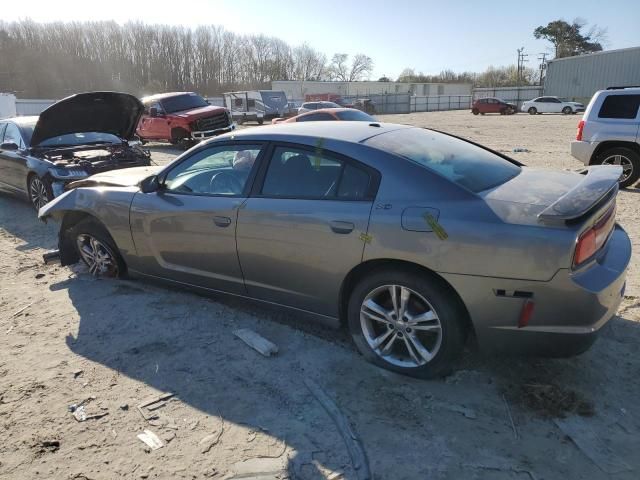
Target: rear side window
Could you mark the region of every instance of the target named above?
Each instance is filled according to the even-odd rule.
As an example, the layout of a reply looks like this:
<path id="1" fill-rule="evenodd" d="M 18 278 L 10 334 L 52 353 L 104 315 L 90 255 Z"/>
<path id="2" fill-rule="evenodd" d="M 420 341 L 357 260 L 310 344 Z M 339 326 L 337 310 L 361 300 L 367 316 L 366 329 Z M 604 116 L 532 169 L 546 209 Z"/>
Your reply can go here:
<path id="1" fill-rule="evenodd" d="M 501 185 L 519 174 L 522 169 L 513 163 L 489 151 L 467 142 L 441 133 L 419 128 L 407 128 L 381 134 L 368 139 L 364 143 L 373 147 L 405 158 L 421 165 L 428 169 L 473 192 L 480 192 Z"/>
<path id="2" fill-rule="evenodd" d="M 371 116 L 366 113 L 359 110 L 352 109 L 350 110 L 346 110 L 339 112 L 336 114 L 341 120 L 346 121 L 368 121 L 375 122 L 376 120 Z"/>
<path id="3" fill-rule="evenodd" d="M 333 116 L 328 113 L 324 112 L 316 112 L 318 113 L 314 113 L 302 116 L 297 120 L 298 122 L 309 121 L 331 121 L 336 119 Z"/>
<path id="4" fill-rule="evenodd" d="M 637 115 L 640 104 L 640 95 L 610 95 L 605 98 L 598 115 L 599 118 L 635 119 Z"/>

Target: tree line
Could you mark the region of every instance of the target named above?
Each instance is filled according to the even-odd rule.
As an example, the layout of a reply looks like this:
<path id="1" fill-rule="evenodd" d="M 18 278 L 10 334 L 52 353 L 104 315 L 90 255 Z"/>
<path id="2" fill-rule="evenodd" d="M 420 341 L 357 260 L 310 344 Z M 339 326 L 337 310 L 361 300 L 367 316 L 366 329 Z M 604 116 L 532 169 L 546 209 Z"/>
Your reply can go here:
<path id="1" fill-rule="evenodd" d="M 329 61 L 325 55 L 306 44 L 293 47 L 279 38 L 262 35 L 239 35 L 216 25 L 202 26 L 193 29 L 181 26 L 153 25 L 136 22 L 120 25 L 114 22 L 59 22 L 42 24 L 29 20 L 14 22 L 0 22 L 0 91 L 13 93 L 24 98 L 59 98 L 79 91 L 112 90 L 129 92 L 137 95 L 176 90 L 194 91 L 211 96 L 231 90 L 269 88 L 272 80 L 359 80 L 369 75 L 373 68 L 372 58 L 358 53 L 350 61 L 347 54 L 337 53 Z"/>

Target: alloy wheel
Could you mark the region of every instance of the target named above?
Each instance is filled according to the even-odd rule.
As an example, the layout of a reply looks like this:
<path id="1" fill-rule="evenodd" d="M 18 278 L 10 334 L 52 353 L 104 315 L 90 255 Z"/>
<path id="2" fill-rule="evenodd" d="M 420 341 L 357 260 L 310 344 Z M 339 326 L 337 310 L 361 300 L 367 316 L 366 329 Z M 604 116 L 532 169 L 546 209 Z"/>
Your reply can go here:
<path id="1" fill-rule="evenodd" d="M 46 186 L 42 180 L 38 177 L 34 176 L 31 180 L 29 184 L 29 193 L 31 201 L 35 208 L 38 210 L 50 201 L 49 194 Z"/>
<path id="2" fill-rule="evenodd" d="M 371 349 L 386 362 L 401 367 L 418 367 L 429 363 L 437 354 L 442 343 L 442 326 L 436 311 L 425 298 L 413 290 L 401 285 L 383 285 L 370 292 L 363 300 L 360 310 L 360 323 L 364 337 Z"/>
<path id="3" fill-rule="evenodd" d="M 83 260 L 89 268 L 89 272 L 95 276 L 105 276 L 114 277 L 118 275 L 118 264 L 114 254 L 110 248 L 98 239 L 88 234 L 79 234 L 76 239 L 78 250 Z"/>
<path id="4" fill-rule="evenodd" d="M 629 178 L 633 173 L 633 165 L 630 159 L 624 155 L 617 154 L 606 157 L 602 163 L 604 165 L 617 165 L 622 166 L 623 172 L 621 176 L 619 181 L 623 182 Z"/>

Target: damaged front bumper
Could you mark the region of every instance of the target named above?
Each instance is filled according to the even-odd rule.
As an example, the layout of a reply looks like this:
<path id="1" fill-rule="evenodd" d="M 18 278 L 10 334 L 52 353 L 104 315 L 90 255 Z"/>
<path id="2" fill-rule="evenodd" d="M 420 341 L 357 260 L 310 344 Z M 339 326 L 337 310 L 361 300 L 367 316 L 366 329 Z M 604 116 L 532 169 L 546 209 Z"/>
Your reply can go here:
<path id="1" fill-rule="evenodd" d="M 236 127 L 235 123 L 224 128 L 209 130 L 196 131 L 192 131 L 191 134 L 192 139 L 197 140 L 201 140 L 219 135 L 233 131 Z"/>

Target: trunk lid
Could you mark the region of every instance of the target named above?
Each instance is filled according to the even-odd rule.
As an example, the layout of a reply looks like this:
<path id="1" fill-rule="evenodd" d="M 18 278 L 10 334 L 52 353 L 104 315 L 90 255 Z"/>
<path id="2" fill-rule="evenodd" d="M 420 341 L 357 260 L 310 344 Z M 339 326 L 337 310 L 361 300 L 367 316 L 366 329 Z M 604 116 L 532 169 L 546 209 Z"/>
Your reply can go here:
<path id="1" fill-rule="evenodd" d="M 524 167 L 519 175 L 507 182 L 482 194 L 485 201 L 499 217 L 510 223 L 531 225 L 542 224 L 554 224 L 563 225 L 568 222 L 575 221 L 599 210 L 603 205 L 615 199 L 618 187 L 618 180 L 622 172 L 621 167 L 611 166 L 591 166 L 586 175 L 570 172 L 547 171 Z"/>
<path id="2" fill-rule="evenodd" d="M 87 92 L 73 95 L 59 101 L 44 110 L 40 115 L 32 133 L 31 146 L 36 147 L 45 140 L 63 135 L 87 132 L 98 132 L 114 134 L 125 141 L 133 138 L 138 122 L 143 112 L 144 107 L 138 99 L 132 95 L 116 92 Z"/>

